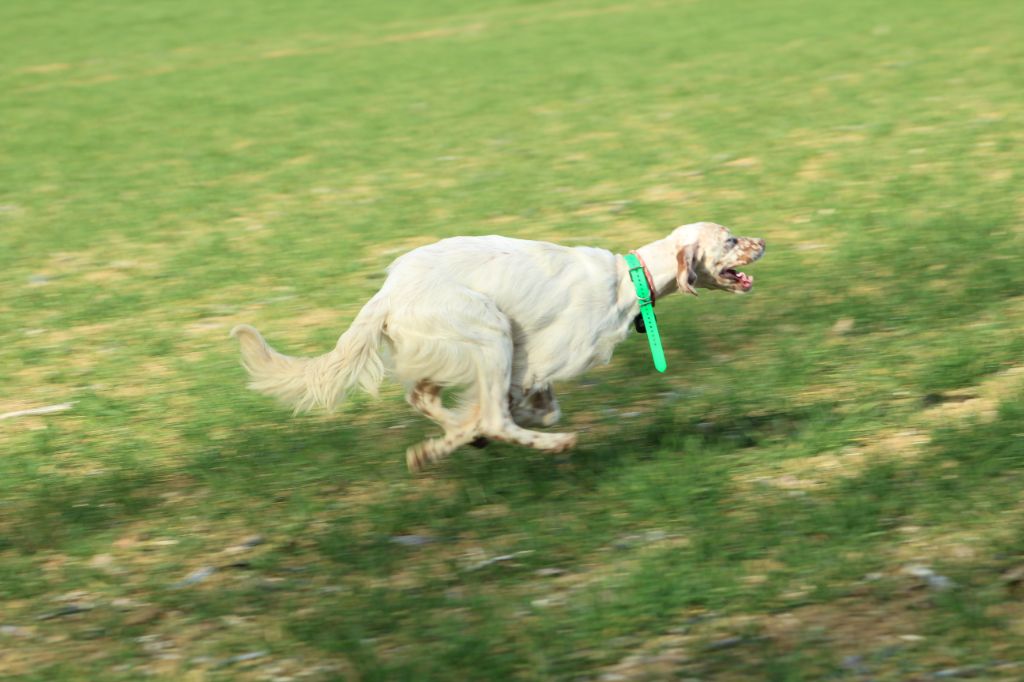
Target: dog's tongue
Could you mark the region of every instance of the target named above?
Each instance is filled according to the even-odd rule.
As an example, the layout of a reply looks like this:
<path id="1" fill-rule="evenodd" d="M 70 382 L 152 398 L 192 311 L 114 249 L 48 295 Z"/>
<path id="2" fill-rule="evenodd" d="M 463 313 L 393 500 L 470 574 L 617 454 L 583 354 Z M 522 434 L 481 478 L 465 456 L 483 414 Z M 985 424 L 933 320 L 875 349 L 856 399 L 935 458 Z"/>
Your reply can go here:
<path id="1" fill-rule="evenodd" d="M 743 290 L 748 290 L 752 287 L 753 283 L 753 278 L 742 272 L 737 272 L 737 279 L 740 285 Z"/>

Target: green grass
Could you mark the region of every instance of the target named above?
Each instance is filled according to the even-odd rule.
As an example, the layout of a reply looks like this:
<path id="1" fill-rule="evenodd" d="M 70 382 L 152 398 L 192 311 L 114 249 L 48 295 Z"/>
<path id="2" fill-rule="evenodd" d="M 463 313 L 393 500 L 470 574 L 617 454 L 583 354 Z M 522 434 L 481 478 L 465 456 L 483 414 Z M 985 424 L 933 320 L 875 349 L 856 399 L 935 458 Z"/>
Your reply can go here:
<path id="1" fill-rule="evenodd" d="M 0 420 L 0 627 L 0 675 L 30 680 L 243 679 L 481 680 L 690 678 L 722 680 L 921 679 L 945 668 L 970 667 L 987 679 L 1020 679 L 1024 662 L 1024 609 L 1012 571 L 1024 564 L 1023 451 L 1024 206 L 1018 192 L 1024 170 L 1024 4 L 794 0 L 769 3 L 578 0 L 372 3 L 102 2 L 12 1 L 0 8 L 0 412 L 75 400 L 67 414 Z M 447 235 L 493 233 L 626 250 L 694 220 L 714 220 L 769 242 L 753 296 L 667 300 L 659 309 L 670 372 L 657 376 L 639 336 L 620 346 L 613 363 L 560 390 L 566 425 L 584 430 L 571 458 L 500 446 L 461 452 L 420 478 L 405 473 L 403 448 L 432 432 L 390 389 L 379 403 L 360 397 L 335 416 L 295 417 L 248 390 L 228 330 L 239 321 L 258 325 L 282 351 L 323 353 L 380 283 L 384 267 L 402 251 Z M 905 567 L 924 564 L 956 584 L 948 591 L 929 589 Z M 203 566 L 217 571 L 194 585 L 181 580 Z M 88 611 L 41 620 L 71 603 Z M 404 534 L 433 540 L 413 547 L 394 542 Z"/>

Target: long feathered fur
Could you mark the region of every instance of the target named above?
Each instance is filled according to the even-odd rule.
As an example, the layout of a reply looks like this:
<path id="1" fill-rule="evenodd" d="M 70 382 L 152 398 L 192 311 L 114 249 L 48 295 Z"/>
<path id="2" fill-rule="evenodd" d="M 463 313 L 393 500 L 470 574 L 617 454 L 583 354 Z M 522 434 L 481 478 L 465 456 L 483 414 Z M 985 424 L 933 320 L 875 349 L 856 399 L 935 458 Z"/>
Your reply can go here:
<path id="1" fill-rule="evenodd" d="M 239 325 L 232 329 L 231 335 L 240 341 L 243 365 L 250 375 L 250 388 L 264 394 L 273 396 L 294 409 L 295 413 L 307 412 L 315 408 L 334 409 L 355 386 L 375 396 L 385 373 L 381 351 L 383 322 L 386 317 L 386 302 L 380 297 L 374 297 L 362 309 L 349 329 L 341 335 L 334 349 L 323 355 L 313 358 L 301 358 L 284 355 L 274 350 L 253 326 Z"/>

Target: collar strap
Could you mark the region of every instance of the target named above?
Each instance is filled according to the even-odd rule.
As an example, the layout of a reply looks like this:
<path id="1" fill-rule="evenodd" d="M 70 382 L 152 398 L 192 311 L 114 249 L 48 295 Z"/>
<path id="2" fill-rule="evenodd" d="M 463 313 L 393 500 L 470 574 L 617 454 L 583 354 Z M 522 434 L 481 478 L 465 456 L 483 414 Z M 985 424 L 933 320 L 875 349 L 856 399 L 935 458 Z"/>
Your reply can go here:
<path id="1" fill-rule="evenodd" d="M 636 250 L 632 250 L 628 253 L 636 257 L 643 269 L 643 271 L 649 290 L 651 303 L 653 306 L 656 302 L 656 289 L 654 285 L 653 278 L 642 257 Z"/>
<path id="2" fill-rule="evenodd" d="M 631 252 L 624 257 L 629 269 L 629 274 L 639 301 L 640 313 L 636 321 L 638 331 L 646 331 L 647 336 L 655 367 L 660 372 L 665 372 L 667 365 L 654 311 L 654 289 L 650 283 L 650 274 L 640 258 L 635 252 Z"/>

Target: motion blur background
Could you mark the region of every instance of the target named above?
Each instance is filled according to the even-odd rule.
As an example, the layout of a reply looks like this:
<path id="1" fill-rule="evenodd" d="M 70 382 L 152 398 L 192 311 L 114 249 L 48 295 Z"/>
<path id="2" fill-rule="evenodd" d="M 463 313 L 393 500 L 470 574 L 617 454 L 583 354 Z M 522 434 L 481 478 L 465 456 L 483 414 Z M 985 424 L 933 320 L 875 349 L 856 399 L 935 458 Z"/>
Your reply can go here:
<path id="1" fill-rule="evenodd" d="M 0 674 L 28 680 L 557 679 L 929 679 L 971 674 L 993 680 L 1024 678 L 1024 405 L 1024 271 L 1018 266 L 1024 245 L 1024 2 L 643 0 L 167 1 L 6 0 L 0 13 L 0 414 L 72 402 L 62 413 L 0 418 Z M 670 372 L 655 374 L 642 336 L 625 342 L 611 365 L 561 388 L 564 427 L 582 431 L 578 450 L 560 458 L 501 445 L 460 453 L 420 478 L 406 474 L 403 448 L 433 431 L 390 389 L 378 403 L 359 399 L 334 416 L 296 417 L 249 391 L 228 331 L 237 322 L 255 323 L 282 352 L 317 355 L 331 347 L 399 253 L 446 236 L 494 233 L 625 251 L 697 219 L 716 221 L 769 242 L 752 295 L 668 299 L 658 309 Z"/>

